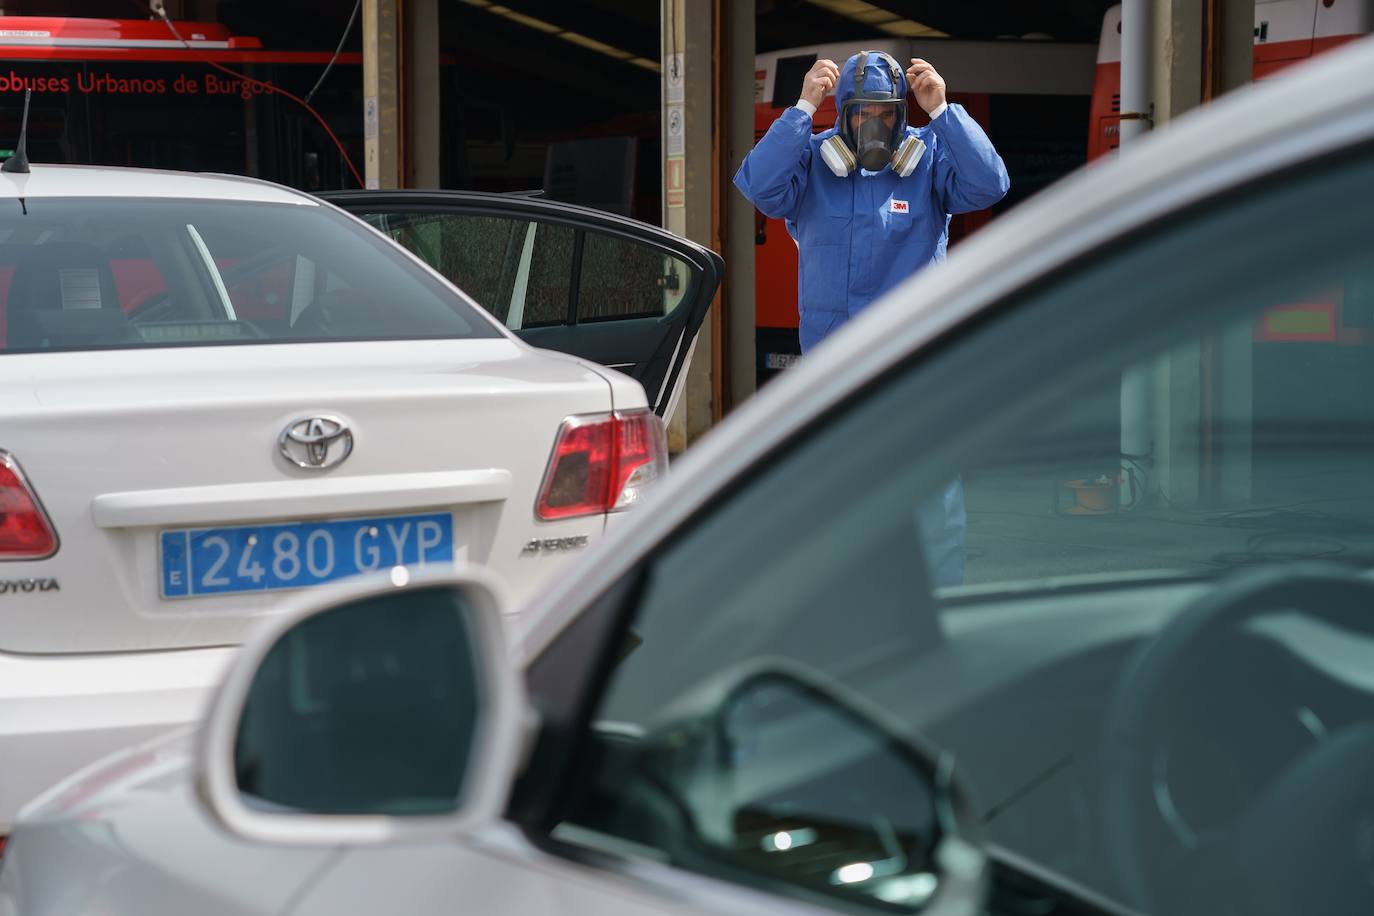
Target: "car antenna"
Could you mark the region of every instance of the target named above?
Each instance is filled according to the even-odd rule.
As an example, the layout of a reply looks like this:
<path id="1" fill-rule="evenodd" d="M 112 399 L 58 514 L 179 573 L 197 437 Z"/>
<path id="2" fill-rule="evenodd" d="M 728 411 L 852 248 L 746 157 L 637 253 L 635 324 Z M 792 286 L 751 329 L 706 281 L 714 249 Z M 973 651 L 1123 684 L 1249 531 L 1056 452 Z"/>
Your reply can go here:
<path id="1" fill-rule="evenodd" d="M 26 138 L 27 124 L 32 90 L 26 87 L 20 133 L 14 154 L 0 165 L 0 171 L 12 173 L 19 173 L 28 174 L 30 170 L 26 147 Z"/>

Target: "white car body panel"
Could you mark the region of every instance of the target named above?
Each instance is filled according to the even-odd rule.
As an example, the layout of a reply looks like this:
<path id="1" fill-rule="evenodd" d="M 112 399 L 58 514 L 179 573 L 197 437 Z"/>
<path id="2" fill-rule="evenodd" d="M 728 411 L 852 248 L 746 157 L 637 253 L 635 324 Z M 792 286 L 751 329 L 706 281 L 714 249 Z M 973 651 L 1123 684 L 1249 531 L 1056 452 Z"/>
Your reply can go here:
<path id="1" fill-rule="evenodd" d="M 25 900 L 0 899 L 0 914 L 7 916 L 138 910 L 149 914 L 206 912 L 206 900 L 214 899 L 216 913 L 240 914 L 281 912 L 311 875 L 338 853 L 330 848 L 292 847 L 263 855 L 261 849 L 235 841 L 208 820 L 194 803 L 185 767 L 187 734 L 183 731 L 116 753 L 43 797 L 51 811 L 68 813 L 73 830 L 35 833 L 34 857 L 71 863 L 36 880 L 55 884 L 24 885 Z M 170 878 L 173 871 L 191 873 L 208 860 L 215 863 L 201 879 Z M 77 873 L 100 877 L 78 884 L 70 880 Z M 196 811 L 191 823 L 179 824 L 183 811 Z M 72 844 L 80 851 L 73 862 L 68 847 Z"/>
<path id="2" fill-rule="evenodd" d="M 509 825 L 494 824 L 475 834 L 437 843 L 353 848 L 252 844 L 235 839 L 210 820 L 196 802 L 189 777 L 193 737 L 185 730 L 116 754 L 42 795 L 24 813 L 25 845 L 15 849 L 0 872 L 0 916 L 53 916 L 92 911 L 97 903 L 103 912 L 224 916 L 390 911 L 408 913 L 447 910 L 457 898 L 472 912 L 683 916 L 705 912 L 746 916 L 820 916 L 831 911 L 643 862 L 630 874 L 615 874 L 541 851 Z"/>
<path id="3" fill-rule="evenodd" d="M 56 658 L 0 654 L 0 760 L 7 761 L 0 783 L 0 811 L 8 817 L 34 796 L 80 764 L 107 755 L 111 748 L 127 747 L 162 734 L 201 715 L 208 696 L 234 653 L 230 648 L 209 648 L 167 652 L 115 653 Z M 0 821 L 0 831 L 9 826 Z"/>
<path id="4" fill-rule="evenodd" d="M 596 371 L 606 379 L 612 390 L 612 399 L 617 410 L 633 409 L 644 406 L 646 395 L 641 385 L 631 377 L 619 371 L 603 366 L 596 366 Z M 593 364 L 582 362 L 590 369 Z M 686 371 L 682 373 L 685 378 Z"/>
<path id="5" fill-rule="evenodd" d="M 0 197 L 23 198 L 62 197 L 148 198 L 202 198 L 226 201 L 254 202 L 320 206 L 320 201 L 286 187 L 262 180 L 228 175 L 213 175 L 153 169 L 118 169 L 102 166 L 56 165 L 34 165 L 30 173 L 0 172 Z"/>
<path id="6" fill-rule="evenodd" d="M 525 593 L 557 564 L 556 558 L 521 556 L 522 545 L 531 537 L 597 537 L 605 525 L 601 515 L 541 523 L 533 516 L 539 487 L 559 425 L 566 416 L 610 409 L 610 388 L 602 377 L 570 360 L 549 358 L 508 339 L 307 344 L 12 355 L 0 362 L 0 387 L 27 387 L 36 405 L 0 410 L 3 444 L 21 463 L 62 539 L 58 554 L 45 560 L 5 564 L 6 578 L 56 578 L 60 591 L 4 595 L 6 626 L 0 636 L 0 651 L 32 653 L 129 651 L 231 644 L 243 639 L 245 622 L 274 608 L 280 593 L 259 592 L 169 600 L 161 599 L 157 535 L 160 529 L 302 518 L 432 511 L 453 511 L 456 559 L 491 565 L 516 595 Z M 355 439 L 351 457 L 326 473 L 296 468 L 278 453 L 278 436 L 293 419 L 318 414 L 336 415 L 348 423 Z"/>

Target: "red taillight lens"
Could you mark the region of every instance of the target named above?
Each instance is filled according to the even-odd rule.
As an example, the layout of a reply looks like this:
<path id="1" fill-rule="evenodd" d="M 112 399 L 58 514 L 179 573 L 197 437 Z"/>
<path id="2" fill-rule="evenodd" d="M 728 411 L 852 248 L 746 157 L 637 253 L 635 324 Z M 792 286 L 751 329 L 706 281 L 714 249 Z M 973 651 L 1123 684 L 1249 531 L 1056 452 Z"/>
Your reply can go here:
<path id="1" fill-rule="evenodd" d="M 9 453 L 0 450 L 0 560 L 43 559 L 53 554 L 57 548 L 57 537 L 18 464 Z"/>
<path id="2" fill-rule="evenodd" d="M 666 472 L 668 461 L 665 429 L 661 420 L 649 410 L 616 414 L 616 471 L 610 492 L 610 506 L 612 510 L 631 507 L 641 501 L 649 485 Z"/>
<path id="3" fill-rule="evenodd" d="M 651 411 L 637 411 L 568 418 L 562 424 L 540 495 L 536 511 L 539 518 L 548 520 L 603 513 L 634 505 L 642 499 L 646 487 L 665 472 L 667 464 L 666 438 L 662 422 Z"/>

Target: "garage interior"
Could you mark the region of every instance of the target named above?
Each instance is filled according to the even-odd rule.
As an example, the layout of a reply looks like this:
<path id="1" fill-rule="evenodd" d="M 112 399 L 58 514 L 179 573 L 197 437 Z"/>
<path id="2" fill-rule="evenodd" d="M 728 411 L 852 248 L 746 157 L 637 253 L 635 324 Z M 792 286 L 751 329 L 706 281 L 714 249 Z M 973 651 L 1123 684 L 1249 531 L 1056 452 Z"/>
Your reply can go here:
<path id="1" fill-rule="evenodd" d="M 283 162 L 274 178 L 310 189 L 350 186 L 350 165 L 376 187 L 429 186 L 508 192 L 533 191 L 606 209 L 665 227 L 723 252 L 730 267 L 715 309 L 699 341 L 685 403 L 671 430 L 679 451 L 767 380 L 758 363 L 755 263 L 763 236 L 751 206 L 732 190 L 728 180 L 759 132 L 753 104 L 760 99 L 755 57 L 796 49 L 803 62 L 808 48 L 827 42 L 857 47 L 896 39 L 1057 45 L 1095 51 L 1113 0 L 985 0 L 976 4 L 920 0 L 757 0 L 738 4 L 720 0 L 505 0 L 334 0 L 161 0 L 173 20 L 221 23 L 232 35 L 257 38 L 264 50 L 315 55 L 293 76 L 292 91 L 330 101 L 348 163 L 330 163 L 331 151 L 303 152 L 310 125 L 280 137 L 281 156 L 314 156 L 315 161 Z M 1228 59 L 1238 42 L 1249 52 L 1253 0 L 1142 0 L 1152 13 L 1152 115 L 1159 123 L 1248 78 L 1249 62 Z M 1013 176 L 1013 192 L 993 213 L 1018 203 L 1088 159 L 1091 85 L 1075 96 L 993 98 L 989 133 Z M 116 148 L 46 146 L 39 129 L 31 147 L 56 160 L 233 170 L 233 161 L 205 160 L 203 147 L 214 128 L 190 131 L 155 101 L 126 109 L 147 136 Z M 1312 344 L 1256 348 L 1256 381 L 1243 383 L 1263 414 L 1299 397 L 1291 386 L 1273 383 L 1289 364 L 1335 365 L 1302 352 Z M 151 19 L 154 8 L 147 0 L 5 0 L 0 15 Z M 4 130 L 16 131 L 19 111 L 13 93 L 2 104 Z M 362 114 L 370 99 L 378 100 L 375 126 Z M 234 116 L 223 122 L 230 134 L 241 129 Z M 118 131 L 113 120 L 91 133 Z M 682 167 L 674 185 L 673 155 Z M 337 67 L 322 63 L 338 51 Z"/>

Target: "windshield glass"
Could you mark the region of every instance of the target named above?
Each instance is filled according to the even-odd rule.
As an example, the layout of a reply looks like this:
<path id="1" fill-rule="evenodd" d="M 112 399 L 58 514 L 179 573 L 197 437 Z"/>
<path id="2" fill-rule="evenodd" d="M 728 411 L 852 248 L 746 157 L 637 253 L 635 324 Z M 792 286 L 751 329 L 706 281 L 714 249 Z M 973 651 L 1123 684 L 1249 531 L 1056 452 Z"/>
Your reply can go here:
<path id="1" fill-rule="evenodd" d="M 950 755 L 978 798 L 980 828 L 994 843 L 1144 912 L 1365 912 L 1372 904 L 1368 772 L 1374 756 L 1374 498 L 1374 256 L 1374 210 L 1349 203 L 1374 198 L 1374 159 L 1308 170 L 1157 223 L 1145 237 L 1108 247 L 983 314 L 979 323 L 884 375 L 756 465 L 649 557 L 628 640 L 616 646 L 612 674 L 595 714 L 607 748 L 587 766 L 593 782 L 567 820 L 661 850 L 684 867 L 697 867 L 673 826 L 638 808 L 628 736 L 673 735 L 673 703 L 706 689 L 742 663 L 795 662 L 867 700 Z M 800 830 L 821 830 L 834 804 L 875 805 L 851 776 L 826 770 L 797 742 L 797 778 L 781 771 L 749 809 L 767 801 L 768 819 L 728 823 L 741 851 Z M 814 869 L 830 869 L 840 882 L 857 861 L 881 884 L 875 853 L 835 835 L 802 851 L 771 852 L 757 883 L 805 885 Z M 684 789 L 658 778 L 701 826 L 720 831 L 719 799 L 696 783 Z"/>
<path id="2" fill-rule="evenodd" d="M 500 336 L 474 305 L 419 268 L 404 253 L 356 221 L 328 207 L 207 200 L 181 201 L 112 199 L 29 199 L 22 208 L 15 201 L 0 218 L 0 352 L 411 338 L 464 338 Z"/>

